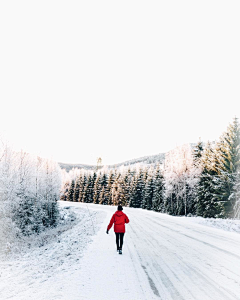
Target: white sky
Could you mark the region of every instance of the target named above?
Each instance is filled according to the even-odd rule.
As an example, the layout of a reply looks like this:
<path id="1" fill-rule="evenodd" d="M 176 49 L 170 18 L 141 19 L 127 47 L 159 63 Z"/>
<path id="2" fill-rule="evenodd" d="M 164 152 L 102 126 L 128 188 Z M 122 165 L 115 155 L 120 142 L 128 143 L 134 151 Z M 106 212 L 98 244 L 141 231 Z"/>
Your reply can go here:
<path id="1" fill-rule="evenodd" d="M 2 0 L 0 6 L 0 131 L 15 147 L 44 156 L 48 156 L 60 162 L 95 164 L 97 156 L 102 156 L 104 164 L 118 163 L 125 160 L 167 151 L 180 144 L 188 142 L 197 142 L 200 136 L 203 141 L 218 139 L 234 116 L 240 117 L 240 1 L 192 1 L 134 1 L 130 0 L 124 1 L 74 1 L 68 0 L 14 1 Z"/>

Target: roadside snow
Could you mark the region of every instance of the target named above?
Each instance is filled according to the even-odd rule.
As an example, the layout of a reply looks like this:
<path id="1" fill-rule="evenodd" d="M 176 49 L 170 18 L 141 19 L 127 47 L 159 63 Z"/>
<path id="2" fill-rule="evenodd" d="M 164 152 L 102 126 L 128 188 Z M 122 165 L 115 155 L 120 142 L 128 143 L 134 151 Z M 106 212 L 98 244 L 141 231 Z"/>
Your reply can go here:
<path id="1" fill-rule="evenodd" d="M 68 203 L 61 203 L 62 206 L 70 207 L 68 213 L 64 213 L 65 218 L 72 218 L 72 223 L 67 222 L 66 225 L 60 225 L 60 228 L 51 230 L 42 234 L 41 236 L 36 238 L 36 242 L 29 240 L 31 247 L 29 250 L 27 243 L 24 248 L 23 245 L 13 246 L 12 250 L 18 249 L 20 253 L 13 253 L 0 262 L 0 300 L 10 299 L 19 300 L 36 299 L 69 299 L 62 297 L 60 291 L 64 285 L 71 281 L 71 274 L 76 270 L 81 268 L 80 260 L 83 255 L 86 246 L 92 243 L 92 237 L 94 234 L 94 229 L 97 232 L 107 213 L 101 211 L 99 212 L 91 212 L 91 216 L 85 207 L 74 207 L 74 212 Z M 62 282 L 56 277 L 60 275 L 62 278 Z M 95 228 L 91 225 L 93 220 Z"/>
<path id="2" fill-rule="evenodd" d="M 216 228 L 224 230 L 233 232 L 240 233 L 240 220 L 230 219 L 220 219 L 208 218 L 196 217 L 193 217 L 189 218 L 191 222 L 194 222 L 199 224 Z"/>

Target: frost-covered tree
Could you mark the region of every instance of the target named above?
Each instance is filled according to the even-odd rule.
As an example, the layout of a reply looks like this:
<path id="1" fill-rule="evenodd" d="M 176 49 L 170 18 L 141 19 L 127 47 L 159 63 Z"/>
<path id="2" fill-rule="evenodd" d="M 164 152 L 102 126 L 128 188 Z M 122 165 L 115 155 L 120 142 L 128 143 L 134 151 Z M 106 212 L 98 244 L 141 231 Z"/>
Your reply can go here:
<path id="1" fill-rule="evenodd" d="M 15 164 L 16 159 L 15 154 L 9 147 L 2 143 L 0 151 L 0 216 L 1 214 L 0 221 L 0 252 L 5 251 L 9 248 L 12 243 L 17 232 L 17 229 L 14 223 L 13 212 L 15 205 L 16 192 L 17 172 Z"/>
<path id="2" fill-rule="evenodd" d="M 165 204 L 169 213 L 176 215 L 187 215 L 188 213 L 192 213 L 194 206 L 194 193 L 198 180 L 199 171 L 194 165 L 193 153 L 190 145 L 186 144 L 178 147 L 166 154 L 165 163 L 164 173 L 165 191 L 166 195 Z"/>
<path id="3" fill-rule="evenodd" d="M 61 178 L 61 171 L 59 165 L 49 160 L 39 158 L 22 151 L 17 153 L 6 146 L 0 150 L 0 210 L 1 214 L 0 225 L 0 244 L 4 245 L 13 243 L 14 239 L 40 232 L 50 226 L 56 226 L 58 221 L 59 213 L 57 202 L 60 198 Z"/>

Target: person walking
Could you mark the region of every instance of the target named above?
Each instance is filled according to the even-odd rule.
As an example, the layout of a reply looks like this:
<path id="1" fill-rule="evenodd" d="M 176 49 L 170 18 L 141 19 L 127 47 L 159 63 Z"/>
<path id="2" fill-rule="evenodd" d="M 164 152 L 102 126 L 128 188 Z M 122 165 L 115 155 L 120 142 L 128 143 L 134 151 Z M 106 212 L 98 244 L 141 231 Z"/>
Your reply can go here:
<path id="1" fill-rule="evenodd" d="M 118 205 L 117 211 L 114 213 L 107 228 L 106 234 L 107 233 L 108 235 L 108 233 L 114 223 L 114 231 L 116 236 L 116 240 L 117 250 L 119 253 L 120 254 L 122 254 L 123 238 L 124 238 L 125 228 L 125 223 L 129 223 L 129 219 L 128 219 L 127 215 L 122 212 L 123 209 L 121 205 Z"/>

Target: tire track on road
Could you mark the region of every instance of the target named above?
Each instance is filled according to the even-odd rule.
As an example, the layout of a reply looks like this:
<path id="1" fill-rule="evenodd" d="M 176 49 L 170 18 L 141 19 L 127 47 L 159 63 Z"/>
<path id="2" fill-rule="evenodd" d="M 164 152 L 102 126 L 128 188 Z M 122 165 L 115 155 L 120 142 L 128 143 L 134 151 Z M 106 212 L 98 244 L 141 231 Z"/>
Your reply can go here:
<path id="1" fill-rule="evenodd" d="M 207 290 L 211 292 L 216 297 L 212 298 L 210 293 L 205 293 L 206 288 L 199 287 L 197 288 L 201 290 L 200 295 L 204 292 L 208 298 L 208 299 L 237 299 L 235 294 L 230 291 L 223 288 L 223 286 L 219 291 L 219 285 L 211 278 L 204 273 L 205 270 L 202 267 L 201 263 L 202 263 L 201 259 L 198 257 L 199 266 L 197 270 L 188 264 L 178 255 L 176 251 L 171 253 L 171 245 L 174 245 L 174 250 L 177 247 L 172 242 L 176 236 L 179 238 L 178 232 L 167 226 L 162 226 L 162 227 L 171 231 L 175 236 L 169 239 L 169 234 L 164 231 L 160 231 L 162 235 L 164 232 L 164 238 L 161 236 L 170 247 L 165 247 L 164 254 L 168 253 L 168 258 L 170 252 L 170 259 L 173 255 L 180 263 L 181 268 L 185 273 L 186 279 L 188 279 L 187 282 L 189 282 L 189 274 L 194 275 L 194 280 L 199 279 L 201 282 L 201 284 L 207 286 Z M 139 222 L 137 222 L 137 218 L 135 218 L 135 225 L 137 229 L 138 227 L 138 232 L 142 232 L 146 231 L 146 225 L 154 233 L 149 236 L 142 236 L 137 233 L 132 227 L 133 233 L 137 236 L 137 240 L 142 238 L 148 246 L 150 252 L 151 250 L 151 259 L 154 260 L 155 267 L 160 273 L 162 277 L 163 283 L 165 282 L 165 287 L 168 288 L 173 285 L 170 281 L 166 273 L 160 265 L 159 260 L 163 266 L 165 264 L 165 269 L 169 267 L 169 272 L 174 276 L 175 276 L 176 280 L 181 281 L 174 270 L 170 268 L 169 265 L 166 266 L 165 262 L 159 257 L 158 251 L 155 251 L 156 248 L 163 250 L 163 245 L 154 237 L 159 231 L 159 226 L 163 225 L 158 223 L 157 225 L 153 226 L 154 221 L 148 218 L 148 222 L 143 225 Z M 179 293 L 175 290 L 171 295 L 171 299 L 181 299 Z M 189 288 L 185 286 L 186 289 L 188 289 L 188 299 L 195 299 Z M 184 246 L 180 249 L 187 255 L 189 254 L 187 249 L 193 250 Z M 138 250 L 141 261 L 143 261 L 142 255 L 140 255 Z M 202 255 L 198 251 L 197 256 Z M 151 275 L 155 271 L 151 270 Z M 155 273 L 155 281 L 157 277 Z M 178 238 L 176 242 L 179 242 Z M 208 267 L 208 273 L 209 271 L 209 265 Z M 158 258 L 156 261 L 156 256 Z M 184 282 L 181 283 L 184 285 Z M 154 245 L 153 240 L 155 243 Z M 150 244 L 152 247 L 151 249 Z M 202 269 L 204 270 L 200 271 Z"/>

